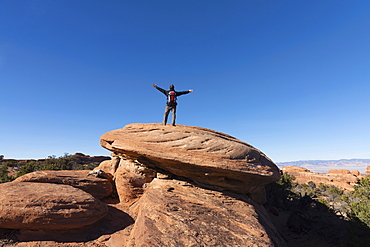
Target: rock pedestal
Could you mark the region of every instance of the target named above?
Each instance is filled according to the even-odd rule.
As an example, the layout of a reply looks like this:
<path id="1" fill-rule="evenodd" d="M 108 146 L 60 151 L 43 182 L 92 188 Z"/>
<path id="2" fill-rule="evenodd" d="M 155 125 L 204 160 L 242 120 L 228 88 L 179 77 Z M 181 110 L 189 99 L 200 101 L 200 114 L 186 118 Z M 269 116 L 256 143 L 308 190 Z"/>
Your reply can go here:
<path id="1" fill-rule="evenodd" d="M 169 125 L 164 126 L 160 124 L 130 124 L 121 129 L 113 130 L 101 136 L 101 145 L 105 148 L 114 152 L 125 156 L 129 159 L 136 161 L 150 168 L 190 179 L 197 182 L 209 185 L 217 186 L 219 188 L 239 193 L 251 194 L 252 199 L 260 203 L 265 203 L 264 185 L 278 180 L 280 176 L 279 170 L 275 164 L 263 153 L 252 146 L 233 137 L 219 132 L 203 128 L 177 125 L 176 127 Z"/>

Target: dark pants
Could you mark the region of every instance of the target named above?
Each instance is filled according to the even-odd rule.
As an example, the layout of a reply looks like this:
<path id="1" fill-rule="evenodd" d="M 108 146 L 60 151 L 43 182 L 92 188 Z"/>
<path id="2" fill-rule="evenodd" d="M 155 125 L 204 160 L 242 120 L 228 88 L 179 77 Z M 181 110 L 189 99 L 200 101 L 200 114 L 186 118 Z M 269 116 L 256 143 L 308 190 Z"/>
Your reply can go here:
<path id="1" fill-rule="evenodd" d="M 164 114 L 164 116 L 162 124 L 165 125 L 166 125 L 168 117 L 170 111 L 172 111 L 172 125 L 175 125 L 176 115 L 176 106 L 166 106 Z"/>

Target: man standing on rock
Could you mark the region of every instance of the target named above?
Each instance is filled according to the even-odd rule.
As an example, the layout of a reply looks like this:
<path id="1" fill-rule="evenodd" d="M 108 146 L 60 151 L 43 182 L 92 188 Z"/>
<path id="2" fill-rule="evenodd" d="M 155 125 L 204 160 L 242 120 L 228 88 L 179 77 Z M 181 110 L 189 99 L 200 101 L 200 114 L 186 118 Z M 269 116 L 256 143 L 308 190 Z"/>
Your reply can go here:
<path id="1" fill-rule="evenodd" d="M 166 95 L 167 99 L 167 104 L 165 109 L 164 116 L 162 124 L 165 125 L 166 125 L 168 116 L 170 111 L 172 111 L 172 125 L 175 126 L 176 115 L 177 97 L 178 96 L 190 93 L 191 92 L 193 92 L 193 90 L 191 89 L 187 91 L 175 91 L 174 86 L 175 85 L 170 85 L 169 90 L 165 90 L 161 88 L 154 84 L 152 86 L 154 87 L 161 92 Z"/>

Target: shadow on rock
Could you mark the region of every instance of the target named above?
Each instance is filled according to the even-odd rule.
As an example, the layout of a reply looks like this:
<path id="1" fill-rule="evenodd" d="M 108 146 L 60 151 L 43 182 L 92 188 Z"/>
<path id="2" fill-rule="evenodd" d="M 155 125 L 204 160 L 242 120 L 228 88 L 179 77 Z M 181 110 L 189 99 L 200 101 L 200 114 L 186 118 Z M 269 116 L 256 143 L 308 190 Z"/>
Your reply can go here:
<path id="1" fill-rule="evenodd" d="M 113 206 L 108 206 L 109 210 L 108 215 L 101 220 L 89 226 L 77 229 L 65 230 L 20 230 L 16 237 L 18 241 L 45 241 L 68 242 L 83 242 L 95 240 L 105 235 L 110 235 L 116 232 L 124 229 L 134 223 L 134 219 L 128 214 Z"/>

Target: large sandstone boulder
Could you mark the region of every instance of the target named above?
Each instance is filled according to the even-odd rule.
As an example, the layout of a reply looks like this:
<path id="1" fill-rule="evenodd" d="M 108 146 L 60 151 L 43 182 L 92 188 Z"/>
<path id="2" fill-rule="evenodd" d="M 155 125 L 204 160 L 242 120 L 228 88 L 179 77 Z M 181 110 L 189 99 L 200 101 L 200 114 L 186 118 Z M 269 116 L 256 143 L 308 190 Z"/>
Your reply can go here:
<path id="1" fill-rule="evenodd" d="M 52 171 L 38 171 L 26 174 L 16 179 L 15 182 L 29 182 L 50 183 L 71 185 L 72 186 L 80 189 L 90 194 L 99 199 L 109 196 L 113 190 L 112 180 L 108 179 L 100 178 L 93 176 L 88 176 L 89 170 L 74 170 Z"/>
<path id="2" fill-rule="evenodd" d="M 132 172 L 125 166 L 121 163 L 115 174 L 115 178 L 117 194 L 119 199 L 121 203 L 129 203 L 141 197 L 144 191 L 143 189 L 143 185 L 146 181 L 145 182 L 145 177 L 140 174 Z M 127 163 L 131 163 L 128 160 Z"/>
<path id="3" fill-rule="evenodd" d="M 103 203 L 89 194 L 81 190 L 68 185 L 46 183 L 20 182 L 11 182 L 0 184 L 0 228 L 19 229 L 67 229 L 78 228 L 92 224 L 104 217 L 108 213 L 107 205 Z"/>
<path id="4" fill-rule="evenodd" d="M 183 181 L 168 179 L 154 179 L 146 190 L 144 194 L 130 209 L 130 214 L 135 220 L 132 230 L 113 235 L 105 244 L 109 246 L 187 246 L 191 247 L 206 246 L 273 246 L 280 247 L 287 246 L 275 227 L 270 223 L 266 212 L 262 206 L 250 200 L 247 196 L 204 189 Z"/>
<path id="5" fill-rule="evenodd" d="M 278 167 L 263 153 L 250 145 L 226 134 L 203 128 L 178 125 L 175 127 L 169 125 L 165 126 L 158 124 L 130 124 L 121 129 L 113 130 L 101 136 L 101 145 L 105 148 L 139 162 L 151 168 L 167 172 L 179 176 L 185 177 L 204 184 L 213 185 L 228 190 L 240 193 L 248 193 L 256 201 L 260 203 L 265 203 L 264 185 L 279 180 L 280 175 Z"/>

